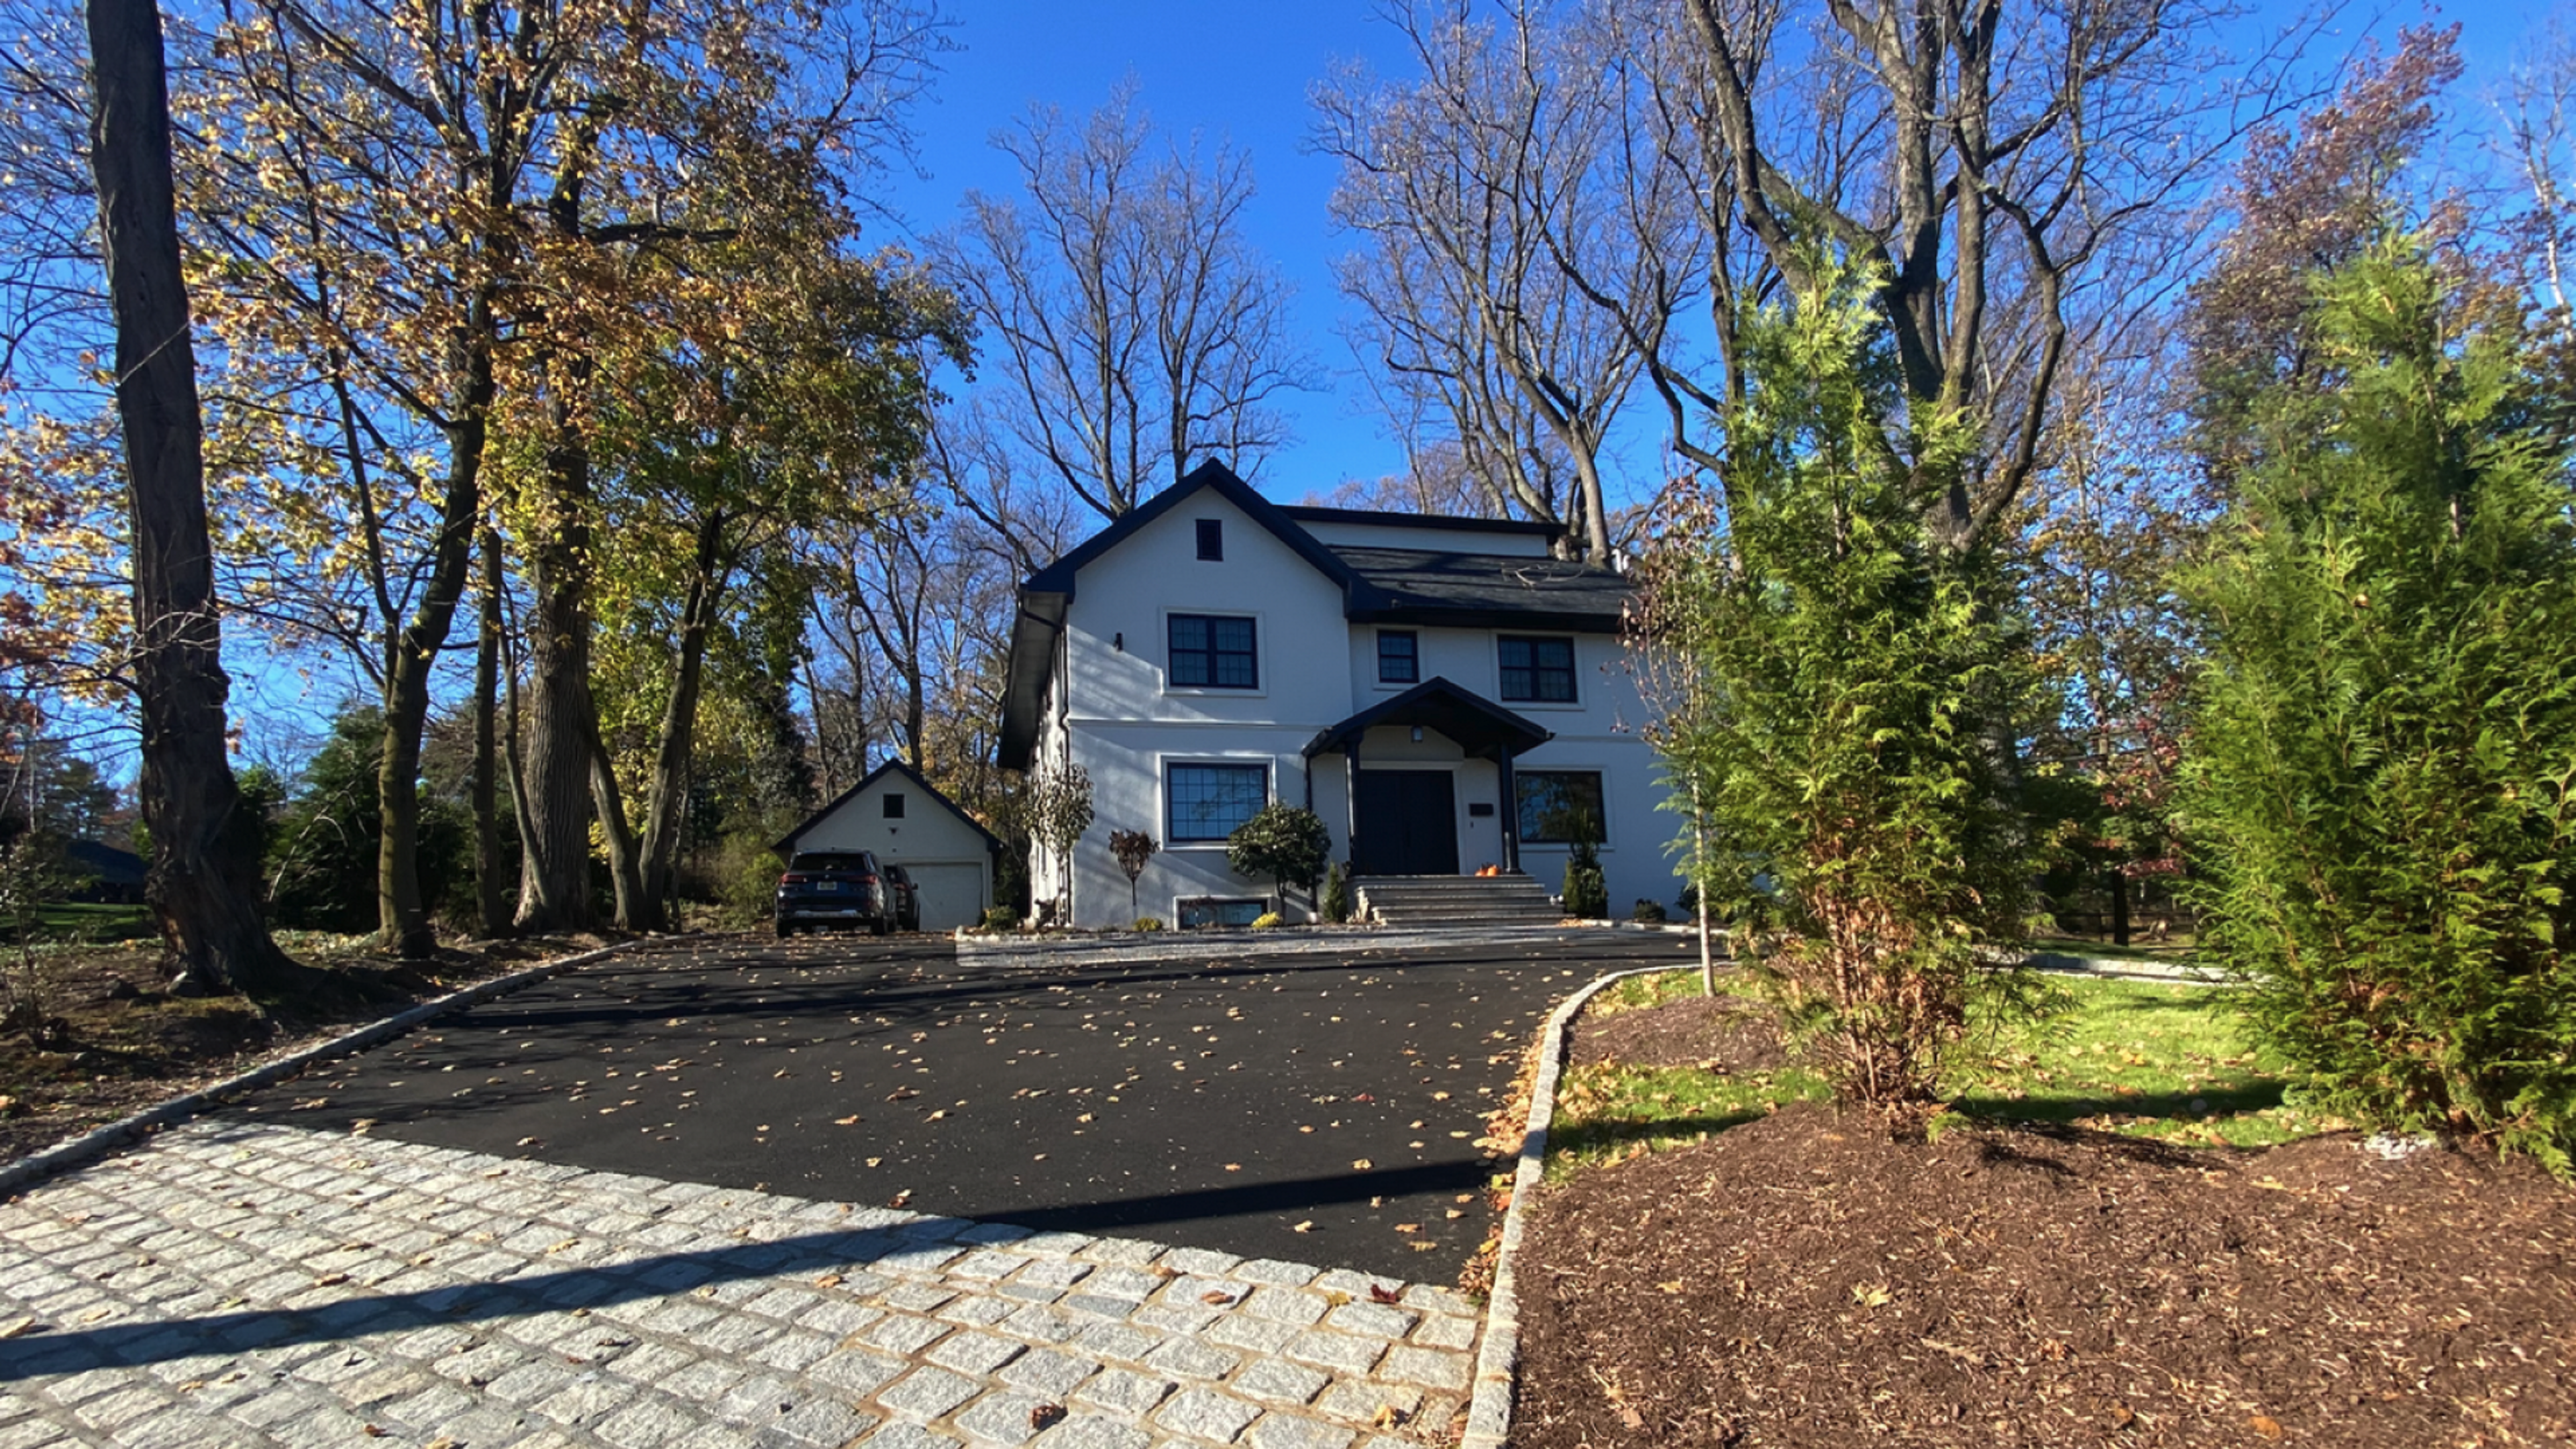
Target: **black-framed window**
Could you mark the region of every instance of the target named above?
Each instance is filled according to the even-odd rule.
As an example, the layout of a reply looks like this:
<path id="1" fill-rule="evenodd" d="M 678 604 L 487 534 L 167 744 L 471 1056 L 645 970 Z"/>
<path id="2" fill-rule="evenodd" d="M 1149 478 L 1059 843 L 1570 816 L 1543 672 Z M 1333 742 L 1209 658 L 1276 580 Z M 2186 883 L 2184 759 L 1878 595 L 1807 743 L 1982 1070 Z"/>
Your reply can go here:
<path id="1" fill-rule="evenodd" d="M 1269 909 L 1268 900 L 1261 898 L 1185 898 L 1178 903 L 1178 922 L 1181 930 L 1248 926 Z"/>
<path id="2" fill-rule="evenodd" d="M 1196 558 L 1205 561 L 1223 561 L 1223 538 L 1222 519 L 1200 519 L 1195 521 Z"/>
<path id="3" fill-rule="evenodd" d="M 1378 678 L 1380 682 L 1411 684 L 1420 682 L 1418 635 L 1413 631 L 1380 630 L 1377 634 Z"/>
<path id="4" fill-rule="evenodd" d="M 898 820 L 906 817 L 906 797 L 901 793 L 888 793 L 883 798 L 883 818 L 890 820 Z"/>
<path id="5" fill-rule="evenodd" d="M 1523 844 L 1568 844 L 1587 837 L 1597 844 L 1605 839 L 1601 773 L 1597 771 L 1553 771 L 1521 770 L 1515 774 L 1518 837 Z"/>
<path id="6" fill-rule="evenodd" d="M 1168 767 L 1166 840 L 1173 843 L 1222 841 L 1268 803 L 1269 769 L 1261 764 L 1173 764 Z"/>
<path id="7" fill-rule="evenodd" d="M 1573 640 L 1564 638 L 1504 635 L 1498 639 L 1501 698 L 1506 701 L 1566 703 L 1576 702 Z"/>
<path id="8" fill-rule="evenodd" d="M 1173 614 L 1168 617 L 1169 679 L 1173 686 L 1252 689 L 1259 687 L 1255 621 L 1248 617 L 1186 614 Z"/>

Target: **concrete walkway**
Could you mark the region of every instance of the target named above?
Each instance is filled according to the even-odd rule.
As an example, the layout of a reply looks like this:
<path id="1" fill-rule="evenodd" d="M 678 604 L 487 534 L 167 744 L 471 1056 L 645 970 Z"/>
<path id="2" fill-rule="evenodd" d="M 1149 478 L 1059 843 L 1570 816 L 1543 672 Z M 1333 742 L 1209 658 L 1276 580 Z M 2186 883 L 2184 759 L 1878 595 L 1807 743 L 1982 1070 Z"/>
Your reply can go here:
<path id="1" fill-rule="evenodd" d="M 1465 1397 L 1477 1322 L 1470 1304 L 1442 1288 L 1130 1239 L 1051 1233 L 490 1156 L 451 1148 L 229 1119 L 197 1123 L 0 1205 L 0 1449 L 61 1445 L 294 1446 L 390 1444 L 470 1449 L 990 1445 L 1126 1449 L 1242 1443 L 1261 1449 L 1386 1449 L 1435 1437 Z"/>

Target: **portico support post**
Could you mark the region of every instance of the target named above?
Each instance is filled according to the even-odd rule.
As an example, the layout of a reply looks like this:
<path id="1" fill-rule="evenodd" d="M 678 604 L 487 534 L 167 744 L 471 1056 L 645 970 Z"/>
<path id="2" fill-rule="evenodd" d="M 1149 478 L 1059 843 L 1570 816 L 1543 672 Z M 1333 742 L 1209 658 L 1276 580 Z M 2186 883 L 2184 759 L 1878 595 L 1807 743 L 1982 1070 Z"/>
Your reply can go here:
<path id="1" fill-rule="evenodd" d="M 1355 876 L 1359 873 L 1359 860 L 1356 804 L 1357 794 L 1356 780 L 1359 767 L 1360 747 L 1358 738 L 1354 736 L 1345 745 L 1346 800 L 1346 845 L 1348 849 L 1351 873 Z"/>
<path id="2" fill-rule="evenodd" d="M 1502 869 L 1506 874 L 1519 874 L 1521 870 L 1517 834 L 1517 803 L 1514 768 L 1514 754 L 1507 746 L 1497 752 L 1498 803 L 1497 812 L 1501 827 Z"/>

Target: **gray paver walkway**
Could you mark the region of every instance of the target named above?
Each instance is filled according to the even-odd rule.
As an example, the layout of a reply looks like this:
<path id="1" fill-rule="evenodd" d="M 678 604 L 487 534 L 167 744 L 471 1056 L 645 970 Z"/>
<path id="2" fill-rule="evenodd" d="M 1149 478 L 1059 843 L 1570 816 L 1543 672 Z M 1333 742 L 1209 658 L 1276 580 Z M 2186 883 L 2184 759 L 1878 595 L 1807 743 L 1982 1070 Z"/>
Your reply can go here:
<path id="1" fill-rule="evenodd" d="M 1242 1443 L 1390 1449 L 1444 1426 L 1466 1393 L 1476 1322 L 1471 1305 L 1445 1289 L 1135 1240 L 1026 1230 L 262 1124 L 201 1121 L 0 1205 L 0 1447 L 430 1444 L 456 1449 L 1002 1445 L 1102 1449 Z"/>

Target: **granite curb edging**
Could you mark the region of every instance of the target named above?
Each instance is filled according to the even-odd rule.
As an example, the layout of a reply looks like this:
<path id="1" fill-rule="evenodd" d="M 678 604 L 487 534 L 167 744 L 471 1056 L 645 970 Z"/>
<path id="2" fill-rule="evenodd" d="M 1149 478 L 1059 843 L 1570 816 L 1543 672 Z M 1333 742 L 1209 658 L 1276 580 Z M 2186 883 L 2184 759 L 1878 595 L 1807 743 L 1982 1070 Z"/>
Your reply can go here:
<path id="1" fill-rule="evenodd" d="M 446 1013 L 500 996 L 646 942 L 642 938 L 562 957 L 458 989 L 324 1041 L 298 1049 L 232 1077 L 171 1098 L 0 1166 L 0 1197 L 9 1196 L 34 1183 L 94 1159 L 160 1128 L 173 1126 L 231 1098 L 292 1078 L 313 1064 L 378 1045 Z"/>
<path id="2" fill-rule="evenodd" d="M 1574 928 L 1557 925 L 1517 926 L 1472 925 L 1452 927 L 1339 927 L 1312 934 L 1300 930 L 1121 932 L 1081 935 L 1022 937 L 957 934 L 954 939 L 960 963 L 1081 967 L 1136 961 L 1252 958 L 1273 955 L 1347 954 L 1474 943 L 1498 939 L 1551 938 Z"/>
<path id="3" fill-rule="evenodd" d="M 1519 1320 L 1514 1259 L 1524 1230 L 1525 1208 L 1542 1181 L 1547 1139 L 1553 1113 L 1555 1090 L 1562 1073 L 1568 1028 L 1576 1015 L 1603 989 L 1623 979 L 1696 967 L 1655 966 L 1608 973 L 1585 985 L 1560 1004 L 1543 1028 L 1542 1051 L 1509 1204 L 1499 1242 L 1493 1282 L 1478 1349 L 1468 1418 L 1459 1449 L 1503 1449 L 1510 1430 L 1516 1374 Z"/>

